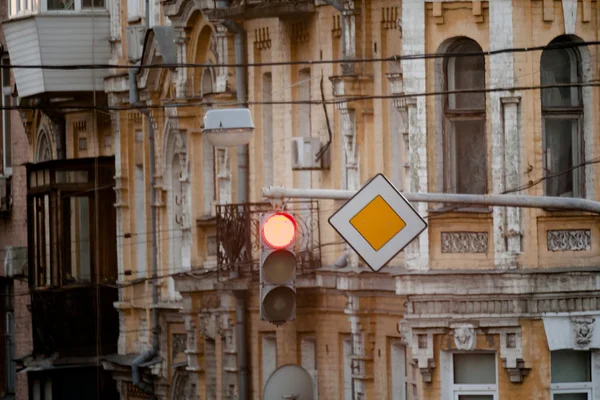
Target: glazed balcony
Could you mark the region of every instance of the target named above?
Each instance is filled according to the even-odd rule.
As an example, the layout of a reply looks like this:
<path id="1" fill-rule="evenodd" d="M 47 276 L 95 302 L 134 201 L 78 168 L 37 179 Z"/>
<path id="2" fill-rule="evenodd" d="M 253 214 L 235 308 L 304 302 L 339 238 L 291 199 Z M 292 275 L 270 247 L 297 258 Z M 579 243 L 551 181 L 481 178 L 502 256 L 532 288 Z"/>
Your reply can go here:
<path id="1" fill-rule="evenodd" d="M 215 0 L 198 0 L 202 12 L 210 19 L 216 20 L 234 18 L 248 19 L 267 18 L 278 18 L 285 19 L 302 18 L 307 15 L 315 12 L 315 0 Z"/>
<path id="2" fill-rule="evenodd" d="M 2 22 L 12 65 L 58 65 L 81 64 L 107 64 L 110 56 L 109 29 L 109 14 L 105 7 L 105 0 L 9 0 L 9 19 Z M 20 98 L 45 95 L 51 97 L 80 93 L 84 94 L 95 90 L 104 92 L 104 79 L 108 71 L 103 69 L 60 70 L 40 69 L 18 69 L 13 70 Z"/>

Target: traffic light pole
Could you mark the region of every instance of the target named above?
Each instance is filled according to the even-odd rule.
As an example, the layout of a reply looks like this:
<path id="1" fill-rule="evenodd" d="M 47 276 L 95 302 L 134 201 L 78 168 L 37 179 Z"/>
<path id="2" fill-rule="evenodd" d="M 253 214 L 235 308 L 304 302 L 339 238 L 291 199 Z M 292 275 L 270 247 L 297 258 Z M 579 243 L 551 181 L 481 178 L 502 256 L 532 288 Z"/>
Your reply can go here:
<path id="1" fill-rule="evenodd" d="M 401 193 L 410 202 L 438 203 L 472 205 L 500 206 L 526 208 L 541 208 L 580 211 L 585 211 L 600 214 L 600 202 L 584 199 L 543 196 L 513 195 L 498 194 L 484 195 L 441 193 Z M 270 186 L 262 189 L 263 196 L 270 199 L 277 200 L 299 198 L 314 199 L 348 200 L 357 192 L 349 190 L 321 189 L 300 189 Z"/>

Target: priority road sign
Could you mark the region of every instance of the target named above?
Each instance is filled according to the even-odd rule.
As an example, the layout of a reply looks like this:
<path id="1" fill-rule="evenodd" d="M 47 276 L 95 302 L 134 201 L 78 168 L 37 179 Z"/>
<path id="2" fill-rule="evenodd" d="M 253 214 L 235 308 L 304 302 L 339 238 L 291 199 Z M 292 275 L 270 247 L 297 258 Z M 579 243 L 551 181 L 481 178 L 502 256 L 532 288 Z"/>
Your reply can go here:
<path id="1" fill-rule="evenodd" d="M 376 272 L 382 268 L 411 242 L 415 238 L 426 229 L 427 223 L 383 174 L 378 174 L 366 184 L 338 210 L 329 218 L 329 222 L 340 235 L 363 259 L 372 270 Z"/>

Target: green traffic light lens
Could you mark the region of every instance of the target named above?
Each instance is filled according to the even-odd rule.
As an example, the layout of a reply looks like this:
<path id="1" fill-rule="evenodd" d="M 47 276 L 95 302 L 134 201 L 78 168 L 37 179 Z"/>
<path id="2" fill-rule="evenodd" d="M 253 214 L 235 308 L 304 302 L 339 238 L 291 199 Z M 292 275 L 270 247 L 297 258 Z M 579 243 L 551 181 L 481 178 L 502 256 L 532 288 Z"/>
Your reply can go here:
<path id="1" fill-rule="evenodd" d="M 294 310 L 295 300 L 295 293 L 290 287 L 277 287 L 270 291 L 263 300 L 263 309 L 272 321 L 286 321 L 291 317 Z"/>
<path id="2" fill-rule="evenodd" d="M 294 276 L 296 268 L 296 259 L 294 255 L 286 250 L 280 250 L 272 253 L 264 260 L 262 268 L 264 278 L 265 278 L 272 284 L 280 285 L 288 283 Z"/>

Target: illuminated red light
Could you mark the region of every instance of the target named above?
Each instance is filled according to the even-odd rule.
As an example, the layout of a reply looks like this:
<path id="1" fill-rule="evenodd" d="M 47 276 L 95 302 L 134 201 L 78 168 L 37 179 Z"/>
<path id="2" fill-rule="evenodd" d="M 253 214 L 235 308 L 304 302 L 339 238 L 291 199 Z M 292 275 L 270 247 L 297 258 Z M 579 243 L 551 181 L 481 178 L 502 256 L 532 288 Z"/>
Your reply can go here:
<path id="1" fill-rule="evenodd" d="M 286 214 L 274 214 L 267 219 L 264 223 L 262 233 L 264 241 L 270 246 L 277 249 L 285 247 L 291 244 L 294 239 L 296 231 L 296 224 L 292 217 Z"/>

